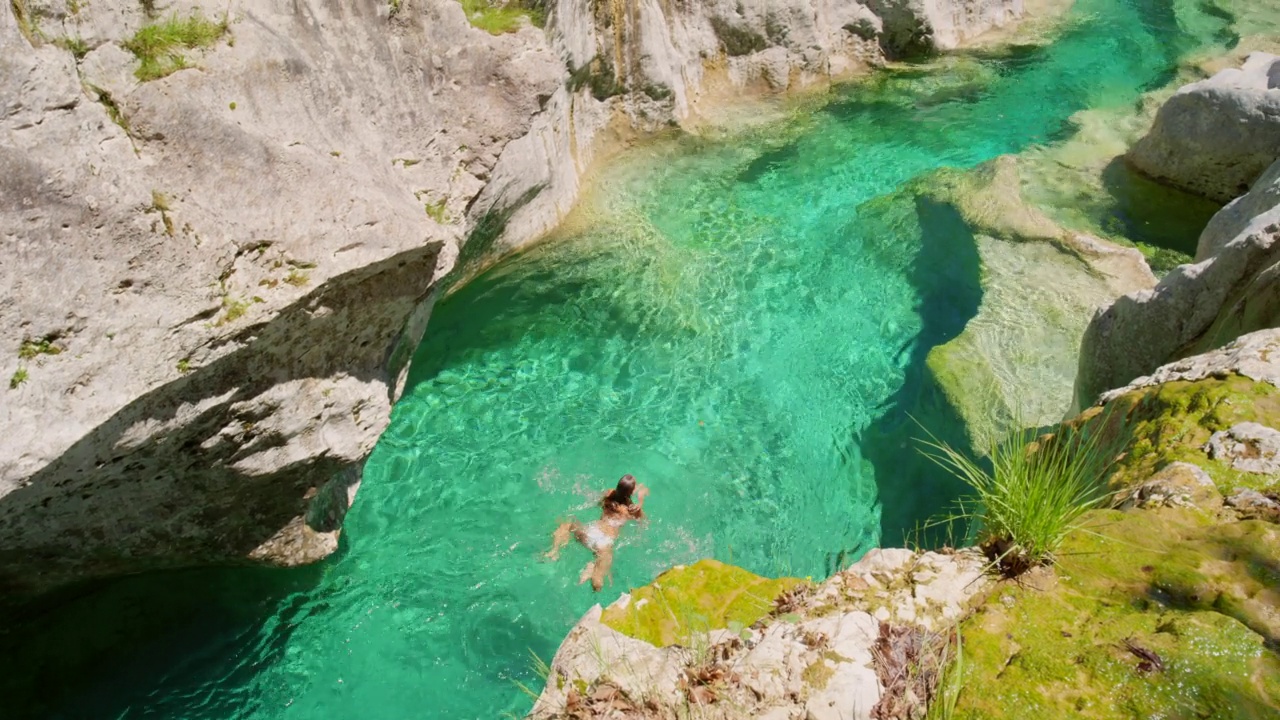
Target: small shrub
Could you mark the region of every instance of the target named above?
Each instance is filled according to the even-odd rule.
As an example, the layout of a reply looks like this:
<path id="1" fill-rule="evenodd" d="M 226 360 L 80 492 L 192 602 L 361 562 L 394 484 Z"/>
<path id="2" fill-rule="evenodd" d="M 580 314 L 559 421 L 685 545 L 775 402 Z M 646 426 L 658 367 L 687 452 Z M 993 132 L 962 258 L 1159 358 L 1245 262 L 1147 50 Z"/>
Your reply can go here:
<path id="1" fill-rule="evenodd" d="M 42 338 L 37 340 L 24 340 L 19 347 L 18 356 L 20 359 L 27 360 L 32 359 L 41 354 L 50 355 L 57 355 L 61 353 L 62 349 L 52 344 L 51 338 Z"/>
<path id="2" fill-rule="evenodd" d="M 184 358 L 177 361 L 177 370 L 180 374 L 184 374 L 188 373 L 191 369 L 190 359 Z"/>
<path id="3" fill-rule="evenodd" d="M 28 370 L 24 367 L 19 367 L 12 376 L 9 383 L 10 390 L 16 389 L 28 379 Z"/>
<path id="4" fill-rule="evenodd" d="M 211 46 L 228 32 L 227 21 L 217 22 L 209 20 L 198 14 L 193 14 L 183 20 L 173 15 L 167 20 L 141 28 L 124 46 L 138 58 L 140 64 L 134 75 L 143 82 L 164 77 L 189 65 L 181 51 Z"/>
<path id="5" fill-rule="evenodd" d="M 1115 466 L 1123 442 L 1124 432 L 1108 432 L 1111 423 L 1105 421 L 1078 427 L 1063 424 L 1056 435 L 1037 440 L 1037 428 L 1025 428 L 1012 434 L 1004 443 L 993 440 L 987 452 L 990 469 L 930 435 L 922 453 L 968 485 L 975 496 L 960 503 L 959 512 L 944 522 L 964 519 L 978 530 L 978 542 L 991 560 L 1007 575 L 1016 576 L 1034 566 L 1051 563 L 1067 534 L 1079 527 L 1078 519 L 1109 495 L 1105 480 Z"/>

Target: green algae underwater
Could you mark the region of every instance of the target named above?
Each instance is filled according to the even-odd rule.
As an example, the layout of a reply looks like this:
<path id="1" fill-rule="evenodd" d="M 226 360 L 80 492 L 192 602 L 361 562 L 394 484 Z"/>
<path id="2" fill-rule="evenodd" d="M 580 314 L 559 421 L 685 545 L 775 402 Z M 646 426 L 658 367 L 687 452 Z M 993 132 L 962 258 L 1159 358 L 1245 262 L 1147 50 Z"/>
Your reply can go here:
<path id="1" fill-rule="evenodd" d="M 1078 110 L 1133 106 L 1142 92 L 1167 84 L 1184 57 L 1231 44 L 1226 17 L 1201 4 L 1153 0 L 1079 0 L 1052 42 L 892 69 L 837 91 L 823 107 L 721 138 L 659 140 L 629 154 L 598 179 L 573 229 L 475 279 L 438 306 L 412 367 L 410 386 L 368 464 L 359 498 L 348 517 L 341 552 L 320 566 L 292 571 L 202 570 L 127 578 L 35 618 L 4 640 L 5 717 L 96 718 L 487 718 L 523 714 L 531 704 L 515 683 L 539 687 L 529 652 L 549 659 L 566 631 L 591 604 L 648 581 L 671 565 L 711 556 L 763 575 L 824 576 L 879 544 L 900 544 L 909 529 L 948 505 L 960 488 L 916 458 L 908 414 L 923 417 L 944 440 L 963 433 L 926 383 L 923 361 L 929 349 L 954 337 L 978 308 L 980 270 L 972 236 L 952 210 L 894 192 L 938 167 L 964 167 L 1069 137 Z M 575 582 L 587 552 L 575 547 L 558 564 L 538 561 L 557 519 L 576 512 L 589 518 L 600 491 L 628 471 L 652 487 L 649 524 L 623 533 L 611 586 L 598 598 Z M 1119 200 L 1096 211 L 1124 224 L 1137 222 Z"/>

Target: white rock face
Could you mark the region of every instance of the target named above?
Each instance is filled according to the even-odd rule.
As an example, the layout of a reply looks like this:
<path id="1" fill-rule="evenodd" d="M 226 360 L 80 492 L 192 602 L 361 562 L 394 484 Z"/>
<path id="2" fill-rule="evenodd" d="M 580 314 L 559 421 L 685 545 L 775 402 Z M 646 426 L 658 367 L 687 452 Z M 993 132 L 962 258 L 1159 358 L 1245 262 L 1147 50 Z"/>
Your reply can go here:
<path id="1" fill-rule="evenodd" d="M 1221 202 L 1226 202 L 1247 192 L 1262 172 L 1280 156 L 1280 57 L 1265 53 L 1252 53 L 1242 67 L 1223 70 L 1212 77 L 1183 87 L 1161 108 L 1150 132 L 1136 144 L 1127 157 L 1135 168 L 1157 180 Z"/>
<path id="2" fill-rule="evenodd" d="M 699 707 L 699 718 L 810 718 L 814 720 L 868 720 L 882 693 L 872 652 L 883 623 L 943 633 L 966 614 L 970 601 L 991 583 L 983 571 L 987 561 L 974 549 L 951 554 L 917 553 L 902 549 L 878 549 L 823 583 L 795 611 L 784 618 L 768 618 L 739 635 L 723 630 L 710 631 L 696 649 L 674 646 L 659 648 L 616 631 L 601 622 L 602 608 L 595 605 L 567 635 L 550 665 L 547 683 L 529 716 L 535 719 L 563 718 L 568 708 L 592 707 L 592 700 L 618 687 L 633 703 L 649 702 L 654 717 L 677 717 L 690 701 L 689 672 L 723 672 L 715 687 L 715 702 Z M 617 603 L 630 602 L 626 594 Z"/>
<path id="3" fill-rule="evenodd" d="M 1234 373 L 1258 382 L 1265 382 L 1280 388 L 1280 329 L 1268 329 L 1254 332 L 1240 337 L 1219 349 L 1175 361 L 1161 367 L 1149 375 L 1136 378 L 1125 386 L 1103 393 L 1098 399 L 1098 404 L 1104 404 L 1128 392 L 1167 383 L 1180 381 L 1193 382 L 1211 377 L 1223 377 Z"/>
<path id="4" fill-rule="evenodd" d="M 532 241 L 556 225 L 573 203 L 608 130 L 652 129 L 684 120 L 717 96 L 821 84 L 878 62 L 882 21 L 859 3 L 810 0 L 615 5 L 559 0 L 547 33 L 531 26 L 497 38 L 470 26 L 456 0 L 407 0 L 394 4 L 270 0 L 238 4 L 185 0 L 159 5 L 159 16 L 227 18 L 230 33 L 207 49 L 182 51 L 188 67 L 158 80 L 139 83 L 126 41 L 150 21 L 136 0 L 95 0 L 72 11 L 55 0 L 26 0 L 0 9 L 0 284 L 0 394 L 0 596 L 26 596 L 74 580 L 166 567 L 245 559 L 280 564 L 312 562 L 335 549 L 337 529 L 359 483 L 361 464 L 381 433 L 440 286 Z M 23 8 L 28 29 L 19 28 L 13 8 Z M 981 0 L 1012 8 L 1013 0 Z"/>
<path id="5" fill-rule="evenodd" d="M 1217 348 L 1251 331 L 1280 325 L 1280 187 L 1280 161 L 1267 170 L 1247 195 L 1234 201 L 1215 216 L 1200 238 L 1197 264 L 1181 266 L 1165 276 L 1155 288 L 1125 295 L 1094 317 L 1084 335 L 1075 389 L 1077 407 L 1088 407 L 1100 393 L 1125 384 L 1174 359 Z"/>

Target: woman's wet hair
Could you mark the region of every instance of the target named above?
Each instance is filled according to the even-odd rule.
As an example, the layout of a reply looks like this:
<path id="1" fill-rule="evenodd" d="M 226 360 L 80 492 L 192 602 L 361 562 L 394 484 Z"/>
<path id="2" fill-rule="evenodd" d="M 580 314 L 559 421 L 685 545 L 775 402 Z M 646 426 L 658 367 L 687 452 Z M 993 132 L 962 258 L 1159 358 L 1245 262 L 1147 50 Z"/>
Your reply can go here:
<path id="1" fill-rule="evenodd" d="M 627 506 L 631 506 L 633 502 L 631 497 L 635 490 L 636 486 L 636 480 L 634 476 L 630 474 L 626 474 L 620 478 L 616 486 L 605 498 L 604 502 L 605 506 L 612 504 Z"/>

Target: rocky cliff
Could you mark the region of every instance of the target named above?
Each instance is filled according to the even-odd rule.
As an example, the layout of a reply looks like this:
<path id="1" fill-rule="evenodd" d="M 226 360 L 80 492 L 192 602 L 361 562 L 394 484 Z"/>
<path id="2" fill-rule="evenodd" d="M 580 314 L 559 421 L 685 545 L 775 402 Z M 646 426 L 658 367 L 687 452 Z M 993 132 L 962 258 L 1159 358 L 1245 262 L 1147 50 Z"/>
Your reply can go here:
<path id="1" fill-rule="evenodd" d="M 476 28 L 455 0 L 242 3 L 14 0 L 0 14 L 0 220 L 6 251 L 0 264 L 0 369 L 8 380 L 0 410 L 0 595 L 19 598 L 75 580 L 166 567 L 244 559 L 285 565 L 312 561 L 333 551 L 340 522 L 359 485 L 361 464 L 383 428 L 436 296 L 450 281 L 538 238 L 569 210 L 597 152 L 628 132 L 688 122 L 724 93 L 821 85 L 894 54 L 948 48 L 1020 16 L 1019 1 L 841 3 L 803 0 L 782 3 L 555 2 L 545 30 L 524 23 L 497 37 Z"/>
<path id="2" fill-rule="evenodd" d="M 1249 191 L 1229 204 L 1211 219 L 1198 241 L 1195 264 L 1181 266 L 1166 276 L 1155 288 L 1127 294 L 1093 318 L 1082 341 L 1075 395 L 1078 407 L 1088 406 L 1101 392 L 1126 383 L 1171 360 L 1217 348 L 1243 334 L 1280 323 L 1280 291 L 1274 279 L 1280 263 L 1280 146 L 1257 147 L 1248 157 L 1250 169 L 1265 159 L 1261 176 L 1240 165 L 1237 145 L 1248 140 L 1249 132 L 1204 134 L 1202 122 L 1171 127 L 1158 119 L 1151 132 L 1134 150 L 1156 143 L 1183 148 L 1175 173 L 1188 187 L 1201 181 L 1208 166 L 1228 174 L 1231 184 L 1248 174 Z M 1267 76 L 1268 68 L 1280 68 L 1280 57 L 1255 52 L 1244 65 L 1249 73 L 1224 71 L 1207 80 L 1183 88 L 1161 109 L 1160 116 L 1167 116 L 1199 94 L 1239 93 L 1239 77 Z M 1280 115 L 1258 112 L 1253 125 L 1261 124 L 1252 137 L 1280 141 Z M 1280 101 L 1280 87 L 1253 91 L 1258 106 Z M 1250 123 L 1233 123 L 1231 127 L 1250 128 Z M 1203 151 L 1187 144 L 1208 145 Z"/>

